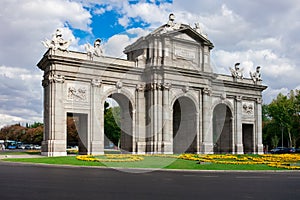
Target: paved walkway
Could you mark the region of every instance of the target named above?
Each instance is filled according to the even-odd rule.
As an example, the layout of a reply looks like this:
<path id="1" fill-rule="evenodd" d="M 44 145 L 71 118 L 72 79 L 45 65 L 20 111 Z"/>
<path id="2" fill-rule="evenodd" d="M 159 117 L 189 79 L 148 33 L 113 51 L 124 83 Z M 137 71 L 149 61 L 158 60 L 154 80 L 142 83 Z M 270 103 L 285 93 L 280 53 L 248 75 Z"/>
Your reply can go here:
<path id="1" fill-rule="evenodd" d="M 28 154 L 18 155 L 12 155 L 8 154 L 6 155 L 0 155 L 0 159 L 11 158 L 38 158 L 43 156 L 40 155 L 32 155 Z"/>

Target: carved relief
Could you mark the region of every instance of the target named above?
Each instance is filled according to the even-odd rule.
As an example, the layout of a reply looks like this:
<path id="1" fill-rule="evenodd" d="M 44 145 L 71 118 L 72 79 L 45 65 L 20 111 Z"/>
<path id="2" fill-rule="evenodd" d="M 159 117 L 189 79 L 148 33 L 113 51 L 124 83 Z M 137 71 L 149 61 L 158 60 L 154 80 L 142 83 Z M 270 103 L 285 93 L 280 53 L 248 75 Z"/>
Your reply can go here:
<path id="1" fill-rule="evenodd" d="M 254 112 L 254 107 L 253 103 L 243 103 L 243 113 L 248 115 L 252 115 Z"/>
<path id="2" fill-rule="evenodd" d="M 67 91 L 67 99 L 70 100 L 78 102 L 86 102 L 88 101 L 87 96 L 87 87 L 85 86 L 76 85 L 70 84 L 69 86 L 68 84 Z"/>

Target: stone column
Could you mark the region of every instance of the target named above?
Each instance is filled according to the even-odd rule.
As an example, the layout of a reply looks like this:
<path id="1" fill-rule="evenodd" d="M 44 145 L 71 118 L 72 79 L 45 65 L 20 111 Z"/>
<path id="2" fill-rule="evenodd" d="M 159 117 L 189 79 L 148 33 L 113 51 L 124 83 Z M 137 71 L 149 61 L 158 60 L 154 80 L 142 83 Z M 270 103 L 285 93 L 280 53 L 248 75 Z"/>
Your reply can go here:
<path id="1" fill-rule="evenodd" d="M 260 98 L 258 98 L 256 102 L 257 113 L 256 114 L 256 122 L 257 120 L 256 127 L 256 139 L 257 137 L 256 149 L 258 154 L 262 154 L 264 153 L 263 149 L 262 136 L 262 104 L 261 106 L 262 102 L 262 99 Z"/>
<path id="2" fill-rule="evenodd" d="M 168 154 L 172 154 L 173 152 L 173 144 L 171 140 L 173 132 L 170 130 L 171 123 L 171 119 L 170 118 L 171 114 L 169 102 L 169 91 L 171 87 L 171 84 L 169 83 L 164 83 L 163 86 L 163 108 L 162 113 L 163 111 L 162 118 L 163 116 L 162 138 L 163 142 L 162 153 Z"/>
<path id="3" fill-rule="evenodd" d="M 44 133 L 45 135 L 44 140 L 42 143 L 42 150 L 41 155 L 48 156 L 67 156 L 66 149 L 66 114 L 64 110 L 62 105 L 64 96 L 63 91 L 63 86 L 65 79 L 65 77 L 61 75 L 55 74 L 52 71 L 48 76 L 44 77 L 43 83 L 44 91 L 44 120 L 45 124 Z"/>
<path id="4" fill-rule="evenodd" d="M 91 131 L 87 130 L 90 132 L 89 142 L 90 140 L 90 149 L 89 154 L 104 154 L 104 127 L 103 120 L 104 118 L 100 116 L 104 116 L 104 106 L 100 99 L 101 95 L 101 80 L 97 79 L 93 79 L 91 82 L 91 112 L 90 110 L 91 116 L 89 117 L 91 124 Z"/>
<path id="5" fill-rule="evenodd" d="M 163 141 L 163 104 L 162 89 L 162 83 L 157 83 L 157 103 L 156 107 L 157 117 L 156 121 L 157 131 L 157 153 L 162 153 Z"/>
<path id="6" fill-rule="evenodd" d="M 158 122 L 157 124 L 158 116 L 158 97 L 157 82 L 152 83 L 154 84 L 153 95 L 154 93 L 154 102 L 152 106 L 153 106 L 154 114 L 153 112 L 153 117 L 154 117 L 151 121 L 153 120 L 153 130 L 154 130 L 153 134 L 154 136 L 153 153 L 157 153 L 158 149 Z"/>
<path id="7" fill-rule="evenodd" d="M 201 151 L 205 154 L 212 154 L 213 152 L 213 140 L 212 121 L 212 113 L 213 111 L 211 109 L 212 104 L 211 99 L 211 91 L 209 88 L 205 88 L 203 91 L 202 99 L 203 103 L 203 107 L 202 112 L 203 110 L 202 117 L 203 136 L 202 149 Z"/>
<path id="8" fill-rule="evenodd" d="M 145 101 L 144 90 L 145 92 L 145 85 L 143 84 L 138 84 L 136 87 L 136 131 L 136 150 L 137 154 L 144 154 L 146 151 L 146 130 L 145 123 L 146 125 L 145 119 L 146 115 L 145 110 L 146 106 Z"/>
<path id="9" fill-rule="evenodd" d="M 236 97 L 235 106 L 235 116 L 236 134 L 236 141 L 235 150 L 237 154 L 242 154 L 244 153 L 243 146 L 243 140 L 242 123 L 242 96 L 238 96 Z"/>

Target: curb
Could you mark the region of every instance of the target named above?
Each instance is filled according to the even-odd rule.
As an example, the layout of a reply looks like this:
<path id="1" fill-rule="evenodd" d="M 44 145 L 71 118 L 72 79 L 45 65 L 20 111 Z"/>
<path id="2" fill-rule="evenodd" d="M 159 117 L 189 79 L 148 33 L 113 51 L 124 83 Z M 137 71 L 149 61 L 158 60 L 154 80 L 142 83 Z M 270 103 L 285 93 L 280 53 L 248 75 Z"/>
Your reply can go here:
<path id="1" fill-rule="evenodd" d="M 262 173 L 300 173 L 300 170 L 204 170 L 182 169 L 173 169 L 151 168 L 129 168 L 117 167 L 95 166 L 71 165 L 60 165 L 54 164 L 36 163 L 20 162 L 16 162 L 4 161 L 0 159 L 0 165 L 13 166 L 35 166 L 57 168 L 68 168 L 95 169 L 110 170 L 112 169 L 130 173 L 131 172 L 139 173 L 156 172 L 174 172 L 195 173 Z"/>

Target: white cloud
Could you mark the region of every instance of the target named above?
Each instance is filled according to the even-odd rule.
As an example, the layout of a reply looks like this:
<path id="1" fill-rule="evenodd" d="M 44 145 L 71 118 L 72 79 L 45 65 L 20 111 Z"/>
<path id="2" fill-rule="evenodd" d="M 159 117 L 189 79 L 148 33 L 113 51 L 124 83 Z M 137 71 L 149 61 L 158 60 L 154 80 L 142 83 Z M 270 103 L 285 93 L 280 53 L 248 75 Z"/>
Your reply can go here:
<path id="1" fill-rule="evenodd" d="M 1 118 L 0 124 L 0 128 L 4 127 L 5 126 L 14 124 L 23 122 L 27 122 L 27 120 L 23 118 L 9 115 L 3 114 L 0 113 L 0 120 Z"/>
<path id="2" fill-rule="evenodd" d="M 274 89 L 270 87 L 269 87 L 263 92 L 264 98 L 264 102 L 262 103 L 267 104 L 268 104 L 272 102 L 272 100 L 276 98 L 278 95 L 280 93 L 284 95 L 286 95 L 291 91 L 287 88 L 282 88 Z"/>
<path id="3" fill-rule="evenodd" d="M 125 32 L 124 33 L 115 35 L 109 38 L 103 45 L 105 55 L 126 59 L 126 55 L 123 52 L 126 46 L 130 45 L 131 44 L 139 38 L 148 34 L 150 32 L 147 30 L 145 30 L 141 28 L 133 28 L 129 29 Z M 129 36 L 130 34 L 130 38 Z"/>
<path id="4" fill-rule="evenodd" d="M 125 58 L 125 54 L 123 52 L 124 48 L 131 43 L 131 39 L 125 34 L 118 34 L 120 35 L 115 35 L 110 38 L 109 38 L 107 42 L 103 44 L 104 50 L 106 55 L 119 58 Z"/>
<path id="5" fill-rule="evenodd" d="M 41 118 L 42 108 L 42 90 L 41 83 L 42 73 L 35 65 L 46 50 L 41 44 L 41 40 L 48 39 L 57 28 L 63 28 L 63 39 L 72 39 L 73 43 L 70 49 L 82 51 L 81 39 L 74 36 L 70 27 L 91 33 L 92 29 L 91 24 L 92 14 L 103 15 L 110 11 L 118 12 L 118 23 L 128 30 L 108 38 L 104 38 L 104 49 L 107 55 L 125 58 L 123 53 L 124 47 L 134 42 L 137 38 L 149 34 L 148 30 L 156 28 L 167 22 L 169 13 L 173 12 L 176 17 L 175 21 L 190 24 L 200 22 L 201 26 L 215 46 L 212 52 L 212 62 L 218 73 L 230 74 L 228 67 L 232 67 L 235 62 L 241 62 L 241 66 L 245 68 L 244 74 L 247 78 L 250 71 L 254 71 L 257 65 L 262 66 L 263 83 L 270 87 L 263 93 L 266 100 L 275 97 L 278 92 L 286 92 L 300 86 L 300 81 L 297 76 L 300 72 L 300 49 L 299 45 L 300 41 L 299 33 L 300 29 L 300 5 L 298 0 L 275 1 L 267 0 L 238 1 L 226 0 L 203 0 L 197 1 L 193 0 L 177 1 L 170 3 L 163 2 L 158 5 L 153 1 L 138 1 L 133 4 L 126 0 L 35 0 L 3 0 L 0 9 L 0 22 L 1 26 L 0 37 L 0 83 L 1 94 L 0 114 L 12 120 L 16 117 L 29 120 Z M 136 24 L 149 25 L 149 29 L 145 31 Z M 127 29 L 133 25 L 136 28 Z"/>
<path id="6" fill-rule="evenodd" d="M 79 38 L 75 38 L 70 27 L 88 32 L 91 32 L 91 15 L 80 3 L 63 0 L 28 0 L 24 1 L 18 0 L 14 1 L 8 0 L 2 0 L 0 10 L 0 22 L 1 26 L 0 37 L 0 108 L 0 126 L 7 124 L 22 122 L 27 122 L 42 121 L 43 105 L 41 79 L 42 81 L 42 72 L 35 66 L 46 50 L 40 42 L 46 38 L 51 39 L 51 34 L 58 28 L 62 28 L 63 38 L 67 40 L 72 39 L 73 42 L 70 48 L 72 50 L 79 50 L 78 44 Z"/>

